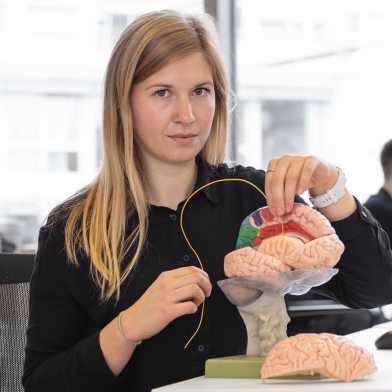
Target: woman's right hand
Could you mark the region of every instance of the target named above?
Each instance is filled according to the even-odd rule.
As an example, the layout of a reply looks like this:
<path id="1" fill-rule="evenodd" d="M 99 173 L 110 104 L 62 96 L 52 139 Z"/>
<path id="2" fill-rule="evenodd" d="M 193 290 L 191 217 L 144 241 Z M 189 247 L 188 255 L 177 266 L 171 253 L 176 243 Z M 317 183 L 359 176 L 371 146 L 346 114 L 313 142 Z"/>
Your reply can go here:
<path id="1" fill-rule="evenodd" d="M 203 303 L 206 297 L 210 296 L 212 288 L 208 275 L 205 271 L 193 266 L 189 266 L 163 272 L 159 276 L 139 299 L 133 305 L 123 312 L 122 319 L 124 332 L 127 338 L 135 341 L 147 339 L 155 335 L 165 328 L 170 322 L 181 316 L 195 313 L 199 305 Z"/>

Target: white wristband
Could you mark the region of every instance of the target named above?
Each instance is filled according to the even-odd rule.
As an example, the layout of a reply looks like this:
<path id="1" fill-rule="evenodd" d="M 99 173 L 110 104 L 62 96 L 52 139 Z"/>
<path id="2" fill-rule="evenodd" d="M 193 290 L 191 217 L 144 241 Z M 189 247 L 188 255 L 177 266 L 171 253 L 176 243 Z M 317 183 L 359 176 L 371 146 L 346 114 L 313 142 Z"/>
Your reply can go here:
<path id="1" fill-rule="evenodd" d="M 338 178 L 334 186 L 325 193 L 316 197 L 310 197 L 309 199 L 313 206 L 318 209 L 327 207 L 335 203 L 345 195 L 346 191 L 345 186 L 346 182 L 346 178 L 343 172 L 340 168 L 337 168 L 339 173 Z"/>

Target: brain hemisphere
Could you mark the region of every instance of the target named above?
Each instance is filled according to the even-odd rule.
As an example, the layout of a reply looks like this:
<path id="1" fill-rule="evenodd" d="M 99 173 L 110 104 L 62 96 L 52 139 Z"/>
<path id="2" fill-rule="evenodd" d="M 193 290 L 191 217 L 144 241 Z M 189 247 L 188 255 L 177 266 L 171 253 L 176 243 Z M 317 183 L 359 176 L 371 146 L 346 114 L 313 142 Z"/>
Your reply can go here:
<path id="1" fill-rule="evenodd" d="M 302 252 L 303 246 L 303 242 L 296 238 L 292 237 L 288 235 L 277 235 L 279 236 L 274 236 L 267 239 L 262 242 L 257 249 L 260 253 L 264 254 L 269 255 L 276 258 L 284 263 L 289 266 L 293 264 L 299 264 Z"/>
<path id="2" fill-rule="evenodd" d="M 271 214 L 268 208 L 262 208 L 258 210 L 262 220 L 266 226 L 277 224 L 290 222 L 295 222 L 312 236 L 315 238 L 335 233 L 335 231 L 328 220 L 316 210 L 306 205 L 298 203 L 295 203 L 291 212 L 278 219 Z"/>
<path id="3" fill-rule="evenodd" d="M 227 277 L 244 276 L 252 276 L 263 275 L 272 276 L 280 272 L 290 271 L 289 267 L 278 259 L 266 254 L 261 253 L 249 247 L 245 247 L 231 252 L 225 256 L 224 263 L 224 271 Z"/>
<path id="4" fill-rule="evenodd" d="M 376 368 L 372 355 L 362 348 L 356 345 L 344 337 L 326 333 L 317 334 L 313 333 L 307 333 L 290 337 L 276 344 L 268 354 L 261 370 L 261 377 L 264 378 L 283 376 L 300 373 L 310 374 L 314 372 L 319 373 L 327 377 L 348 381 L 363 378 L 375 372 Z"/>
<path id="5" fill-rule="evenodd" d="M 294 269 L 299 268 L 333 267 L 339 259 L 344 249 L 343 245 L 335 234 L 332 234 L 327 236 L 321 237 L 306 243 L 305 244 L 296 238 L 292 238 L 288 235 L 275 236 L 263 241 L 258 248 L 260 252 L 277 258 L 287 265 Z"/>
<path id="6" fill-rule="evenodd" d="M 344 246 L 337 236 L 333 228 L 325 217 L 314 209 L 302 204 L 295 204 L 293 210 L 278 221 L 270 212 L 268 207 L 261 208 L 252 214 L 242 223 L 258 232 L 252 240 L 252 244 L 257 253 L 250 247 L 243 248 L 233 251 L 225 257 L 225 272 L 228 277 L 260 275 L 264 273 L 281 272 L 301 268 L 308 268 L 333 267 L 338 261 L 344 250 Z"/>

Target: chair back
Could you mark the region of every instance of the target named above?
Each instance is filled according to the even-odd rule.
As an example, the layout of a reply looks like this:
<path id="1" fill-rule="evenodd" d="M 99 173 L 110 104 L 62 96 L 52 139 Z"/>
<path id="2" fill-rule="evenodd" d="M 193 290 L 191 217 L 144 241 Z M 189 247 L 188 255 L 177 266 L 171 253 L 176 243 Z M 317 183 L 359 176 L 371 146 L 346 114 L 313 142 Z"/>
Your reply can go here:
<path id="1" fill-rule="evenodd" d="M 24 359 L 24 353 L 26 338 L 26 329 L 28 324 L 29 304 L 29 282 L 32 271 L 34 260 L 34 254 L 24 254 L 0 253 L 0 392 L 23 392 L 22 378 Z"/>

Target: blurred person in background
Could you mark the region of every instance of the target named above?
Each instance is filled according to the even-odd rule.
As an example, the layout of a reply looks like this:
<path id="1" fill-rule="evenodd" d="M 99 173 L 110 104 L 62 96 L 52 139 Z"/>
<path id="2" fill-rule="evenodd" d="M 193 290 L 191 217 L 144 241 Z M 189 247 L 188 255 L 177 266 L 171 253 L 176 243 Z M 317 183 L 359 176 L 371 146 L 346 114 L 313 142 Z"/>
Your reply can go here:
<path id="1" fill-rule="evenodd" d="M 392 241 L 392 138 L 383 146 L 380 157 L 381 164 L 384 175 L 384 183 L 377 194 L 370 196 L 364 205 L 370 210 L 373 215 L 380 223 L 383 228 L 387 233 L 391 243 Z"/>
<path id="2" fill-rule="evenodd" d="M 16 248 L 16 245 L 12 242 L 8 240 L 0 233 L 0 252 L 6 253 L 10 253 L 15 252 Z"/>

